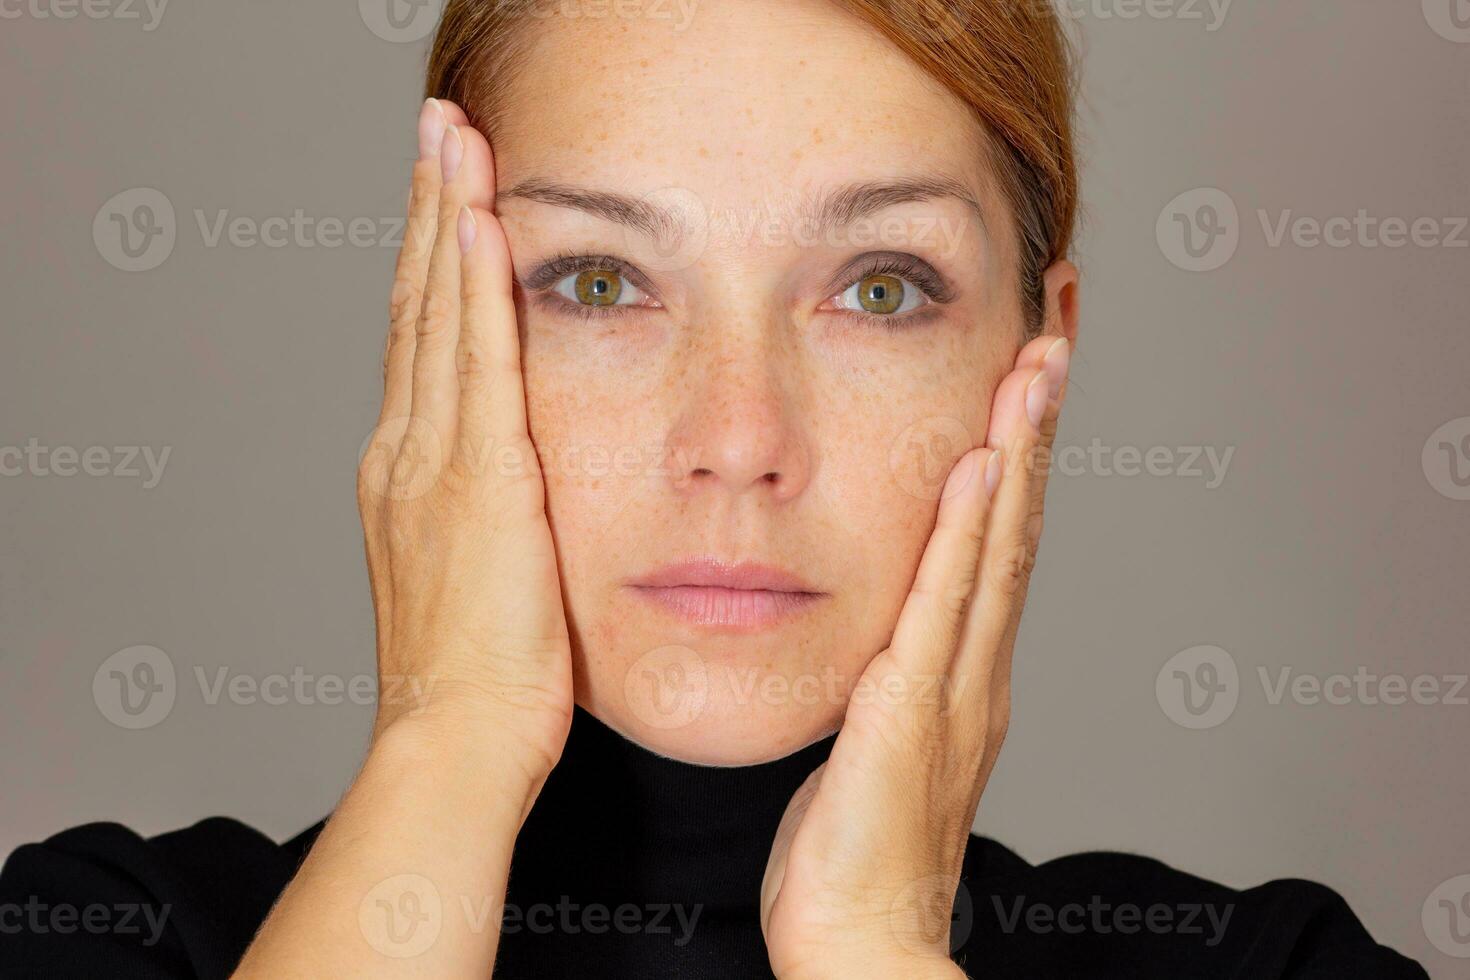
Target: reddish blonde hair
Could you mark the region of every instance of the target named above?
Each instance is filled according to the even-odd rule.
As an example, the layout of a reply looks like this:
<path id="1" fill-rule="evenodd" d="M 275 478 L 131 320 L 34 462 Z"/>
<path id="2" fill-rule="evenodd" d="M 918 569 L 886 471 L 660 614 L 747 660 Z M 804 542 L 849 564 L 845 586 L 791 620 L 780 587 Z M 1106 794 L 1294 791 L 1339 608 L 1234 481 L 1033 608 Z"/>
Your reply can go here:
<path id="1" fill-rule="evenodd" d="M 991 162 L 1015 217 L 1020 256 L 1021 288 L 1029 334 L 1039 332 L 1044 311 L 1043 271 L 1054 262 L 1069 255 L 1077 212 L 1078 190 L 1072 120 L 1075 84 L 1068 41 L 1050 0 L 832 0 L 876 29 L 972 109 L 989 139 Z M 528 35 L 519 28 L 539 19 L 526 15 L 540 0 L 448 0 L 432 47 L 426 79 L 426 95 L 459 103 L 475 126 L 493 136 L 505 107 L 490 98 L 522 65 Z"/>

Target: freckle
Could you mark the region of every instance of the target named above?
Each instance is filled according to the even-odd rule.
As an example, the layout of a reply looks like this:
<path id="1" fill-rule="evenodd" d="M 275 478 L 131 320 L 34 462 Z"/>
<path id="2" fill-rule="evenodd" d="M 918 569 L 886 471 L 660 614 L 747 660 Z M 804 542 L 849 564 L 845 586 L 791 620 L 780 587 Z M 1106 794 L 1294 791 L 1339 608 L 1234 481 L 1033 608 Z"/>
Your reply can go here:
<path id="1" fill-rule="evenodd" d="M 698 152 L 699 156 L 706 159 L 709 155 L 707 148 L 703 146 L 700 146 Z"/>
<path id="2" fill-rule="evenodd" d="M 791 156 L 792 160 L 795 161 L 802 159 L 802 152 L 798 149 L 792 151 Z"/>
<path id="3" fill-rule="evenodd" d="M 820 128 L 814 128 L 812 138 L 814 143 L 819 144 L 823 142 L 823 137 Z"/>
<path id="4" fill-rule="evenodd" d="M 601 132 L 597 137 L 598 141 L 607 141 L 610 135 L 606 132 Z"/>

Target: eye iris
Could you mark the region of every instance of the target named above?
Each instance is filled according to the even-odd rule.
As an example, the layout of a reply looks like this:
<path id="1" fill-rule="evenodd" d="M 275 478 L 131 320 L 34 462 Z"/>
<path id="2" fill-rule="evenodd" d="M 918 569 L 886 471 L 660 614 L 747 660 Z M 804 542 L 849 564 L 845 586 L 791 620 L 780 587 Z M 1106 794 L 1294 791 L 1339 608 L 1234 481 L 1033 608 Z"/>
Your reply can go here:
<path id="1" fill-rule="evenodd" d="M 585 305 L 598 306 L 610 306 L 616 303 L 622 291 L 622 279 L 615 271 L 599 269 L 588 269 L 578 274 L 575 283 L 575 291 L 579 301 Z"/>
<path id="2" fill-rule="evenodd" d="M 884 314 L 892 313 L 900 307 L 904 298 L 904 289 L 902 280 L 892 276 L 873 274 L 862 279 L 858 285 L 858 301 L 866 312 Z"/>

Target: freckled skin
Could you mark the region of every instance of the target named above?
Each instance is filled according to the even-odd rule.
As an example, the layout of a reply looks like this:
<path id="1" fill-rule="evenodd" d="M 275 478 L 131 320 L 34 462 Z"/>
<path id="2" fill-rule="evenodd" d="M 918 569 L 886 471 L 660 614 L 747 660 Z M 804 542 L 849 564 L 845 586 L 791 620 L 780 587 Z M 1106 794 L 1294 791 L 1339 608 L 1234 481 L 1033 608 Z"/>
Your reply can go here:
<path id="1" fill-rule="evenodd" d="M 584 320 L 519 297 L 530 430 L 546 469 L 547 502 L 572 635 L 578 701 L 613 726 L 662 753 L 702 762 L 737 765 L 781 756 L 837 728 L 848 692 L 870 659 L 887 644 L 935 519 L 938 486 L 956 458 L 984 439 L 991 397 L 1023 340 L 1013 223 L 980 148 L 980 129 L 967 108 L 866 26 L 819 0 L 706 0 L 684 32 L 661 20 L 629 25 L 589 18 L 541 20 L 525 68 L 502 94 L 508 111 L 494 147 L 500 191 L 530 177 L 636 194 L 680 187 L 710 215 L 787 220 L 786 239 L 750 232 L 720 237 L 678 268 L 663 267 L 650 243 L 619 225 L 551 204 L 513 199 L 499 205 L 519 277 L 561 252 L 618 255 L 646 273 L 662 306 L 603 320 Z M 797 244 L 790 240 L 792 201 L 835 183 L 937 173 L 961 177 L 981 203 L 988 234 L 962 204 L 948 199 L 894 205 L 874 217 L 948 221 L 959 232 L 950 248 L 919 242 L 905 249 L 929 262 L 954 284 L 955 298 L 935 318 L 896 328 L 820 307 L 852 282 L 824 289 L 843 265 L 874 247 L 860 242 Z M 780 564 L 829 594 L 796 618 L 758 633 L 729 634 L 683 625 L 629 591 L 626 581 L 676 559 L 703 554 Z M 706 691 L 702 711 L 685 725 L 659 728 L 624 695 L 630 672 L 649 651 L 670 643 L 698 652 Z M 835 678 L 838 696 L 762 698 L 758 681 L 768 673 Z"/>

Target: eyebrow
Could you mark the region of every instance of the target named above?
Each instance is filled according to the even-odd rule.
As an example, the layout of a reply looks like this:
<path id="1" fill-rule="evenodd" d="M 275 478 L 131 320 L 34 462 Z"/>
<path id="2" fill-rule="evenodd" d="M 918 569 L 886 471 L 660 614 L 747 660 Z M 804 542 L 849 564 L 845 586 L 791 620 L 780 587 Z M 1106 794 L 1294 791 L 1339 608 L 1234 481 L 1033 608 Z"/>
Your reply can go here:
<path id="1" fill-rule="evenodd" d="M 985 231 L 985 217 L 977 200 L 962 181 L 946 174 L 933 174 L 902 178 L 847 183 L 807 198 L 800 217 L 814 223 L 819 234 L 848 225 L 875 212 L 897 204 L 949 198 L 962 202 L 975 216 Z M 687 230 L 682 212 L 631 195 L 530 178 L 497 195 L 496 203 L 510 199 L 525 199 L 577 210 L 629 227 L 652 239 L 660 241 L 680 236 Z"/>

